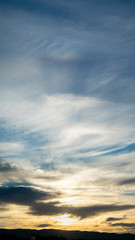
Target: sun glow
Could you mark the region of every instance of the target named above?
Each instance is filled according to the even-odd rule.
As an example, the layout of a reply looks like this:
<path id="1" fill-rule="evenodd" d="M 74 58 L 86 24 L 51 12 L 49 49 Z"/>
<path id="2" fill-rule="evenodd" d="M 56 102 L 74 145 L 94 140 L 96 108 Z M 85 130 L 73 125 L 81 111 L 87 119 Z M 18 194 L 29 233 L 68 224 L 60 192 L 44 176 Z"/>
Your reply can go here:
<path id="1" fill-rule="evenodd" d="M 68 217 L 71 215 L 67 214 L 66 214 L 59 216 L 59 218 L 57 218 L 57 220 L 61 225 L 66 226 L 70 225 L 76 222 L 76 220 L 72 218 Z"/>

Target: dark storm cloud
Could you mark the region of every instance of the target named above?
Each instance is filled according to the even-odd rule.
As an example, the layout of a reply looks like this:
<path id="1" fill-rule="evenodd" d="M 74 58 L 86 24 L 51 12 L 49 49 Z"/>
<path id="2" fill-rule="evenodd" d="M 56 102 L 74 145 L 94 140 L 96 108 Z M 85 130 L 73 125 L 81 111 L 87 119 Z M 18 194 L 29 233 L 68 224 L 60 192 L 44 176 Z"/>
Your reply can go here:
<path id="1" fill-rule="evenodd" d="M 60 206 L 55 205 L 59 203 L 57 202 L 44 203 L 40 202 L 42 203 L 37 203 L 33 204 L 30 208 L 30 212 L 29 213 L 33 215 L 57 215 L 62 213 L 69 212 L 67 211 L 71 208 L 68 208 Z"/>
<path id="2" fill-rule="evenodd" d="M 54 215 L 63 214 L 67 213 L 81 218 L 85 218 L 98 215 L 107 212 L 123 211 L 125 210 L 134 209 L 135 205 L 126 205 L 109 204 L 79 207 L 68 206 L 64 205 L 60 205 L 60 202 L 56 201 L 50 202 L 45 203 L 40 201 L 47 200 L 51 201 L 56 197 L 58 197 L 58 193 L 52 193 L 46 192 L 30 187 L 1 187 L 0 190 L 0 202 L 2 205 L 9 204 L 16 204 L 20 205 L 29 206 L 29 209 L 28 213 L 34 215 Z"/>
<path id="3" fill-rule="evenodd" d="M 135 177 L 131 178 L 130 178 L 122 180 L 117 184 L 119 185 L 131 185 L 135 184 Z"/>
<path id="4" fill-rule="evenodd" d="M 86 218 L 86 217 L 98 215 L 106 212 L 125 211 L 124 210 L 134 209 L 135 207 L 135 205 L 127 205 L 129 204 L 121 205 L 111 204 L 108 204 L 104 205 L 97 205 L 84 207 L 76 208 L 73 209 L 72 213 L 82 218 Z"/>
<path id="5" fill-rule="evenodd" d="M 118 221 L 124 219 L 126 218 L 124 217 L 120 218 L 116 218 L 110 217 L 105 220 L 108 222 Z"/>
<path id="6" fill-rule="evenodd" d="M 115 223 L 110 225 L 114 227 L 116 226 L 120 226 L 126 228 L 130 228 L 135 229 L 135 223 L 127 223 L 119 222 L 121 223 Z"/>
<path id="7" fill-rule="evenodd" d="M 35 201 L 40 200 L 45 200 L 52 197 L 52 195 L 50 193 L 41 191 L 30 187 L 1 187 L 0 190 L 0 202 L 3 203 L 8 204 L 8 203 L 12 204 L 27 205 L 32 205 Z"/>
<path id="8" fill-rule="evenodd" d="M 64 206 L 60 206 L 56 205 L 58 204 L 57 202 L 55 203 L 51 202 L 53 203 L 36 203 L 30 207 L 31 212 L 29 212 L 30 214 L 39 215 L 52 215 L 63 214 L 67 213 L 81 218 L 85 218 L 98 215 L 107 212 L 123 211 L 125 210 L 134 209 L 135 207 L 135 205 L 118 205 L 112 204 L 102 205 L 98 205 L 83 207 L 76 207 Z"/>

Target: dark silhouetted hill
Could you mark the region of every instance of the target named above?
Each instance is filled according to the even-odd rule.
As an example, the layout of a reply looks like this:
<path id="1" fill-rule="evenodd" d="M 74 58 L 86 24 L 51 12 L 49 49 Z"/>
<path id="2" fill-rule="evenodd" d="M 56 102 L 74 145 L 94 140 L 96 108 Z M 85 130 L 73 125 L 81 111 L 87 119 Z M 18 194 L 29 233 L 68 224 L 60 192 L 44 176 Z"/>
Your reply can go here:
<path id="1" fill-rule="evenodd" d="M 35 236 L 35 240 L 64 240 L 69 239 L 82 240 L 125 240 L 135 240 L 135 235 L 133 234 L 128 234 L 130 233 L 125 234 L 105 233 L 94 232 L 80 231 L 65 231 L 61 230 L 45 229 L 41 230 L 21 229 L 16 229 L 12 230 L 4 229 L 0 229 L 0 240 L 30 240 L 31 238 L 31 236 Z"/>

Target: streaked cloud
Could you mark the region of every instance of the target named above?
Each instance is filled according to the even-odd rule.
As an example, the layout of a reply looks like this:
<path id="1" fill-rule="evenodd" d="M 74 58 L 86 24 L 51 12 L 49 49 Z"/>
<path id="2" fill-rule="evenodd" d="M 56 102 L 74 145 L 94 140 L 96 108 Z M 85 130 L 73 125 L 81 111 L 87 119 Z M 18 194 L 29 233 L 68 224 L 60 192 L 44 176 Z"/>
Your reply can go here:
<path id="1" fill-rule="evenodd" d="M 127 223 L 122 222 L 118 223 L 114 223 L 110 225 L 112 226 L 115 227 L 119 226 L 117 227 L 124 227 L 126 229 L 135 229 L 135 223 Z"/>
<path id="2" fill-rule="evenodd" d="M 41 228 L 44 228 L 52 226 L 49 224 L 40 224 L 35 227 Z"/>
<path id="3" fill-rule="evenodd" d="M 124 180 L 119 182 L 120 185 L 130 185 L 131 183 L 131 185 L 135 183 L 135 178 L 133 177 L 134 178 L 124 179 Z"/>
<path id="4" fill-rule="evenodd" d="M 119 218 L 110 217 L 105 220 L 108 222 L 112 222 L 121 220 L 125 219 L 125 217 Z"/>

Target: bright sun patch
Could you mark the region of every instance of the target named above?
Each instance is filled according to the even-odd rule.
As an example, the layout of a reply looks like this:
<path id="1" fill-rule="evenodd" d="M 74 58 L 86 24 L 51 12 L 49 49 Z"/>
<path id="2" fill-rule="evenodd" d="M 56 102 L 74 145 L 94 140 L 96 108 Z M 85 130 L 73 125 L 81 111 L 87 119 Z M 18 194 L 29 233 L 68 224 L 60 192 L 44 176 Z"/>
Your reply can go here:
<path id="1" fill-rule="evenodd" d="M 61 225 L 66 226 L 70 225 L 74 223 L 75 223 L 76 220 L 72 218 L 69 217 L 69 214 L 66 214 L 59 216 L 59 218 L 57 218 L 57 220 Z"/>

